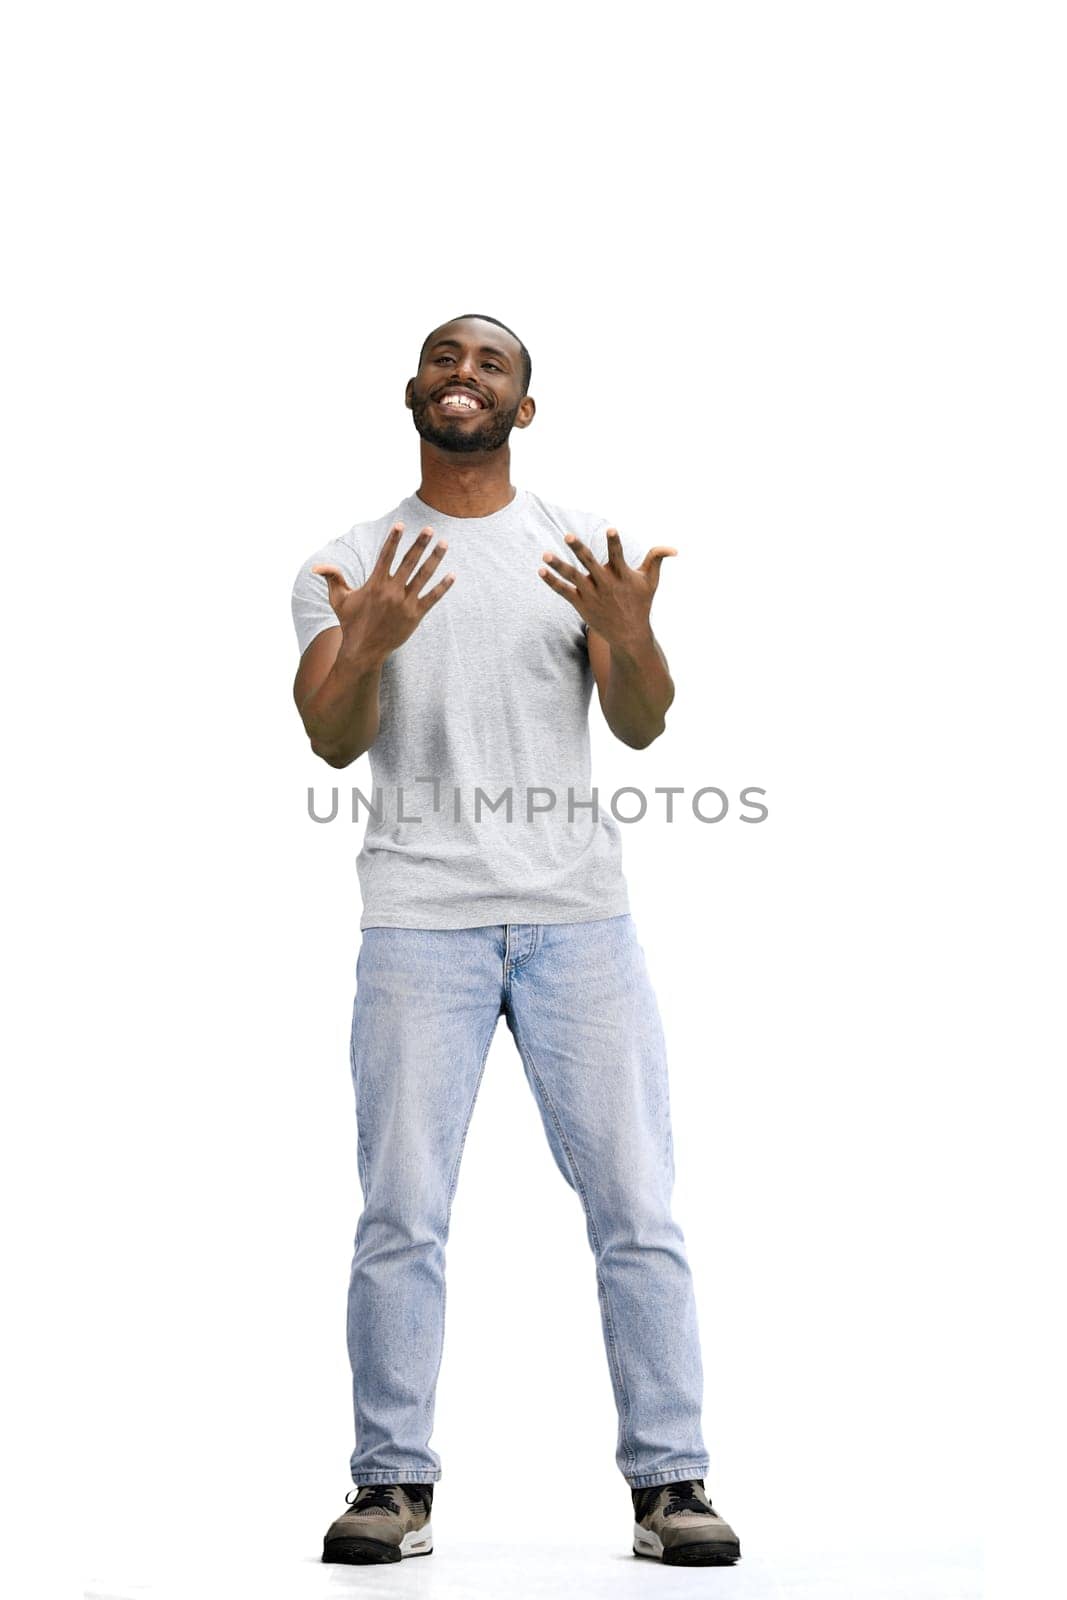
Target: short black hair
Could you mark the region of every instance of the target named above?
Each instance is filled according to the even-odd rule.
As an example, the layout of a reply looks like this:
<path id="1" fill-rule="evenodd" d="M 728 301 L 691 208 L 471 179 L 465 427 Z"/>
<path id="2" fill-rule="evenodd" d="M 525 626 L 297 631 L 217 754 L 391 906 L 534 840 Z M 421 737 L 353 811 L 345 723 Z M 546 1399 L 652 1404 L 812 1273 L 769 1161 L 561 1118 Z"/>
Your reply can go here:
<path id="1" fill-rule="evenodd" d="M 480 313 L 468 313 L 447 320 L 432 331 L 423 342 L 419 356 L 419 365 L 421 366 L 426 350 L 433 333 L 452 323 L 467 320 L 476 320 L 488 322 L 500 327 L 515 339 L 520 348 L 523 376 L 523 396 L 528 392 L 532 373 L 532 361 L 526 346 L 513 330 L 497 318 Z"/>

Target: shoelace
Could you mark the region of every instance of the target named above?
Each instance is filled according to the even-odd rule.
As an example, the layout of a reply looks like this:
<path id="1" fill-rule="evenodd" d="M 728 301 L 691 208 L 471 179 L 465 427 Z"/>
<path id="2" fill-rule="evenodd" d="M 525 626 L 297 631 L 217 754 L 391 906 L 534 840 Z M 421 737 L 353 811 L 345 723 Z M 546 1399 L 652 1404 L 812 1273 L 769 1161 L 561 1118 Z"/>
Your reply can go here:
<path id="1" fill-rule="evenodd" d="M 645 1517 L 666 1486 L 669 1491 L 663 1510 L 664 1517 L 683 1511 L 693 1511 L 704 1514 L 715 1514 L 695 1495 L 695 1487 L 698 1483 L 703 1489 L 703 1480 L 686 1480 L 667 1485 L 647 1486 L 635 1492 L 635 1515 L 638 1522 Z"/>
<path id="2" fill-rule="evenodd" d="M 358 1486 L 352 1499 L 346 1494 L 346 1502 L 362 1512 L 376 1508 L 380 1508 L 394 1515 L 399 1515 L 399 1506 L 395 1497 L 396 1485 L 384 1484 L 369 1484 Z"/>
<path id="3" fill-rule="evenodd" d="M 361 1512 L 375 1509 L 379 1509 L 398 1516 L 400 1509 L 396 1500 L 396 1492 L 402 1486 L 393 1484 L 358 1485 L 353 1496 L 351 1492 L 345 1496 L 346 1502 Z M 412 1485 L 404 1491 L 410 1499 L 418 1499 L 428 1513 L 430 1509 L 430 1497 L 428 1491 L 420 1485 Z"/>
<path id="4" fill-rule="evenodd" d="M 693 1487 L 699 1480 L 687 1480 L 670 1486 L 670 1493 L 664 1509 L 664 1515 L 668 1516 L 681 1511 L 693 1511 L 710 1515 L 709 1508 L 697 1496 Z"/>

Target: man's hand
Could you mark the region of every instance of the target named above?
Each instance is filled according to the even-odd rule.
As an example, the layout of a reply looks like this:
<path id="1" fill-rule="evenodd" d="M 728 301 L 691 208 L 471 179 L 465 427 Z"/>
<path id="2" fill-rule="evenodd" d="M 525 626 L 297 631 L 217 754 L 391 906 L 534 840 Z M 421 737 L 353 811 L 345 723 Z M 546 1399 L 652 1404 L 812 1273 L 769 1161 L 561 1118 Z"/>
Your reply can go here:
<path id="1" fill-rule="evenodd" d="M 423 529 L 401 561 L 395 573 L 389 572 L 405 524 L 396 522 L 391 529 L 379 553 L 378 560 L 363 586 L 352 589 L 336 566 L 322 565 L 310 569 L 327 580 L 330 604 L 342 629 L 341 655 L 349 655 L 357 651 L 362 661 L 380 663 L 404 643 L 429 611 L 449 589 L 455 577 L 450 573 L 421 598 L 419 592 L 442 560 L 448 544 L 441 539 L 413 578 L 412 573 L 434 534 L 430 526 Z"/>
<path id="2" fill-rule="evenodd" d="M 624 559 L 617 529 L 607 529 L 608 563 L 598 563 L 586 545 L 570 534 L 565 540 L 586 569 L 585 573 L 548 552 L 543 558 L 555 571 L 538 570 L 543 580 L 569 601 L 588 624 L 587 644 L 604 716 L 615 735 L 632 748 L 643 749 L 664 731 L 666 713 L 675 695 L 666 659 L 653 634 L 649 614 L 664 557 L 678 554 L 674 547 L 658 546 L 651 548 L 638 568 L 631 568 Z"/>
<path id="3" fill-rule="evenodd" d="M 394 574 L 389 571 L 404 524 L 396 523 L 382 546 L 375 566 L 363 585 L 352 589 L 336 566 L 320 565 L 311 570 L 327 580 L 330 604 L 341 627 L 322 630 L 302 654 L 293 692 L 313 750 L 332 766 L 343 769 L 371 747 L 378 735 L 380 718 L 379 692 L 383 665 L 390 654 L 401 646 L 455 580 L 451 573 L 420 599 L 419 592 L 439 564 L 447 547 L 442 539 L 416 573 L 411 576 L 433 533 L 424 527 Z"/>
<path id="4" fill-rule="evenodd" d="M 565 540 L 586 569 L 582 572 L 552 553 L 544 553 L 543 559 L 554 571 L 539 570 L 539 574 L 547 584 L 571 603 L 586 623 L 613 648 L 628 649 L 646 638 L 650 631 L 650 607 L 658 585 L 662 559 L 678 553 L 676 549 L 660 545 L 650 549 L 639 567 L 633 568 L 625 562 L 618 530 L 607 529 L 607 564 L 599 563 L 585 544 L 569 533 Z"/>

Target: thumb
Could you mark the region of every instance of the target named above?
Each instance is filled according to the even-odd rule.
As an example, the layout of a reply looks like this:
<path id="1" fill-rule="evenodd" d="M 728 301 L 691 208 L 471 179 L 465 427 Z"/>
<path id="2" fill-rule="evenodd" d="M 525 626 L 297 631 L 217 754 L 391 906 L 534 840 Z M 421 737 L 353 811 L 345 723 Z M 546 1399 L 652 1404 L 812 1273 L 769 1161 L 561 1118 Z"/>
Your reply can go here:
<path id="1" fill-rule="evenodd" d="M 353 592 L 339 568 L 327 565 L 321 565 L 311 568 L 312 572 L 325 578 L 327 582 L 329 603 L 336 613 L 339 606 L 347 596 Z"/>
<path id="2" fill-rule="evenodd" d="M 646 555 L 639 569 L 650 578 L 653 593 L 658 586 L 662 562 L 664 558 L 678 555 L 678 550 L 672 547 L 658 546 L 652 548 Z"/>

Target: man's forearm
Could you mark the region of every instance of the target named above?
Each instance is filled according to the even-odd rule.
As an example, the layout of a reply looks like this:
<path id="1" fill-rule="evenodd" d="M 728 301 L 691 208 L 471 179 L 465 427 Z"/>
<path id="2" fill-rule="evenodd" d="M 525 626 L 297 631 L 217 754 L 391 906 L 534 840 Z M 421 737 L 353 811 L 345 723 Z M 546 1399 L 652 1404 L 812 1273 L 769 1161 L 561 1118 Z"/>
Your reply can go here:
<path id="1" fill-rule="evenodd" d="M 356 651 L 346 652 L 343 643 L 331 669 L 318 688 L 299 708 L 313 751 L 333 767 L 344 768 L 373 745 L 379 730 L 379 695 L 383 658 L 370 658 Z"/>
<path id="2" fill-rule="evenodd" d="M 606 721 L 616 736 L 632 748 L 644 748 L 665 730 L 665 713 L 674 699 L 675 689 L 663 653 L 650 628 L 646 635 L 624 645 L 612 645 L 610 667 L 603 697 L 603 709 Z"/>

